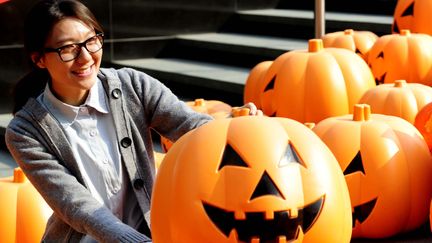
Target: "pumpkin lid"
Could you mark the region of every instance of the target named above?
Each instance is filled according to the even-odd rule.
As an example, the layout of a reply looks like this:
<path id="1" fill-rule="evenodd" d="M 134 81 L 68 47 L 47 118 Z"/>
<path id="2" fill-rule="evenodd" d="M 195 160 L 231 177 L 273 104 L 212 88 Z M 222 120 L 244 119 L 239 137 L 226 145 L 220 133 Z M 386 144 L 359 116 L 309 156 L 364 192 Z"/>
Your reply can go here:
<path id="1" fill-rule="evenodd" d="M 366 104 L 358 104 L 354 105 L 353 117 L 353 121 L 368 121 L 370 118 L 371 114 L 371 110 L 370 105 Z"/>

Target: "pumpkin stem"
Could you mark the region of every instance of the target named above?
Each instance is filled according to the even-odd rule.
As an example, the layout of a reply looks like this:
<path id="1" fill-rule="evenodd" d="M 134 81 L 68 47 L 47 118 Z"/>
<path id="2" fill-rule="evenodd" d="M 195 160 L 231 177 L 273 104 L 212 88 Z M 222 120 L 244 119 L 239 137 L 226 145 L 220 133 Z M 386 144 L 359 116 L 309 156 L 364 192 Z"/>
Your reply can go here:
<path id="1" fill-rule="evenodd" d="M 14 175 L 13 182 L 16 183 L 22 183 L 26 181 L 26 177 L 21 168 L 19 167 L 18 167 L 14 169 Z"/>
<path id="2" fill-rule="evenodd" d="M 201 98 L 197 98 L 199 99 L 195 99 L 194 102 L 194 106 L 205 106 L 205 100 Z"/>
<path id="3" fill-rule="evenodd" d="M 345 35 L 353 35 L 354 34 L 354 30 L 352 29 L 345 29 L 344 32 Z"/>
<path id="4" fill-rule="evenodd" d="M 368 121 L 370 118 L 371 112 L 370 105 L 366 104 L 357 104 L 355 105 L 354 106 L 353 117 L 353 121 Z"/>
<path id="5" fill-rule="evenodd" d="M 250 109 L 248 108 L 243 108 L 237 107 L 232 109 L 232 115 L 233 117 L 248 116 L 250 111 Z"/>
<path id="6" fill-rule="evenodd" d="M 403 29 L 400 31 L 400 35 L 405 36 L 410 36 L 411 34 L 410 30 L 408 29 Z"/>
<path id="7" fill-rule="evenodd" d="M 318 52 L 322 50 L 323 48 L 323 43 L 322 39 L 310 39 L 308 42 L 308 51 L 311 52 Z"/>
<path id="8" fill-rule="evenodd" d="M 401 88 L 401 87 L 405 87 L 406 85 L 406 80 L 396 80 L 394 83 L 394 87 Z"/>

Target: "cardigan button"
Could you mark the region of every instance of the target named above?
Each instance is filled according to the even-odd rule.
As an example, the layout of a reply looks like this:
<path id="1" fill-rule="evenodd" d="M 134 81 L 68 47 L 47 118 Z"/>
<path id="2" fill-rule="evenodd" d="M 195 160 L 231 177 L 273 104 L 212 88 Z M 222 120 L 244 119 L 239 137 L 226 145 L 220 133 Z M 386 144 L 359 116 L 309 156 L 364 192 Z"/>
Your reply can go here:
<path id="1" fill-rule="evenodd" d="M 121 94 L 121 90 L 119 89 L 114 89 L 111 94 L 113 98 L 117 99 L 120 98 Z"/>
<path id="2" fill-rule="evenodd" d="M 127 148 L 127 147 L 131 146 L 132 142 L 132 140 L 128 137 L 123 138 L 120 142 L 120 143 L 123 148 Z"/>
<path id="3" fill-rule="evenodd" d="M 143 188 L 144 184 L 144 181 L 141 179 L 135 179 L 133 183 L 133 187 L 138 190 Z"/>

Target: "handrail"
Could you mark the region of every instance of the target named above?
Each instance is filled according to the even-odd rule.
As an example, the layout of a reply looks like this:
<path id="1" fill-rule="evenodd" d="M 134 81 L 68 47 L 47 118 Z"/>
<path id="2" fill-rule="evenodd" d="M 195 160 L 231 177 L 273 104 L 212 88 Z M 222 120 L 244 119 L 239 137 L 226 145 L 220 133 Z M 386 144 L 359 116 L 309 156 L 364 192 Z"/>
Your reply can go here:
<path id="1" fill-rule="evenodd" d="M 315 23 L 315 38 L 321 38 L 325 33 L 325 0 L 315 0 L 315 9 L 314 13 Z"/>

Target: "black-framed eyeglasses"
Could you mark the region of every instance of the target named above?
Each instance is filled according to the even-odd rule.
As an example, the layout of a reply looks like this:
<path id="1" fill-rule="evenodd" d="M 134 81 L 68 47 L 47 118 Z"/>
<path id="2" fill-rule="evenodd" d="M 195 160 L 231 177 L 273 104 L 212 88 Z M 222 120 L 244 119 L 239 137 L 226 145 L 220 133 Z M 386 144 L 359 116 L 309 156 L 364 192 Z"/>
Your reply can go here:
<path id="1" fill-rule="evenodd" d="M 45 53 L 53 52 L 57 52 L 60 58 L 63 62 L 66 62 L 71 61 L 77 58 L 78 58 L 81 53 L 82 47 L 86 47 L 84 48 L 90 53 L 94 53 L 102 49 L 104 37 L 104 33 L 99 33 L 92 37 L 91 37 L 83 42 L 79 43 L 70 44 L 56 48 L 46 48 L 42 51 Z"/>

